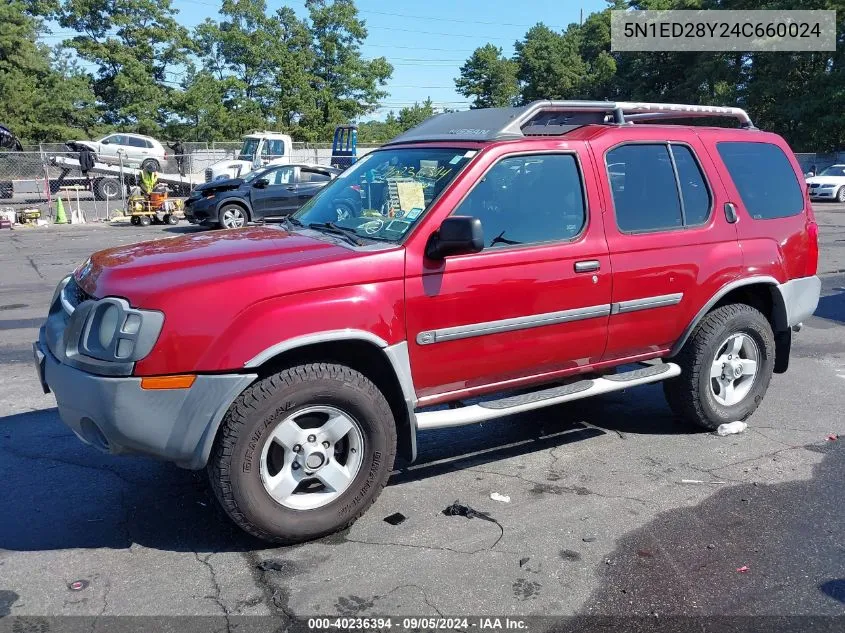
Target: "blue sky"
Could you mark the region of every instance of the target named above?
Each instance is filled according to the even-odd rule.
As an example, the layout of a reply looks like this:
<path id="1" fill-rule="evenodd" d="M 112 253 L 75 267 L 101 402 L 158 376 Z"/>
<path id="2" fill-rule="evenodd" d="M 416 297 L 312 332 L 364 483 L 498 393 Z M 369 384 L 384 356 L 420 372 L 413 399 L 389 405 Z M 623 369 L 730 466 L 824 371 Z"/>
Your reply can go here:
<path id="1" fill-rule="evenodd" d="M 454 81 L 459 68 L 475 48 L 489 42 L 501 47 L 508 57 L 513 53 L 513 42 L 522 38 L 529 27 L 539 22 L 560 30 L 572 22 L 578 22 L 582 9 L 584 17 L 607 6 L 605 0 L 521 0 L 517 2 L 504 0 L 426 0 L 422 2 L 410 2 L 379 0 L 358 0 L 356 4 L 370 32 L 362 50 L 365 57 L 385 56 L 394 66 L 394 73 L 387 86 L 388 94 L 375 118 L 382 118 L 390 108 L 395 110 L 430 96 L 435 103 L 458 109 L 467 108 L 469 101 L 454 90 Z M 180 22 L 190 28 L 209 17 L 216 18 L 220 2 L 213 0 L 173 0 Z M 273 13 L 281 5 L 291 6 L 301 16 L 305 15 L 303 0 L 267 0 L 268 10 Z"/>

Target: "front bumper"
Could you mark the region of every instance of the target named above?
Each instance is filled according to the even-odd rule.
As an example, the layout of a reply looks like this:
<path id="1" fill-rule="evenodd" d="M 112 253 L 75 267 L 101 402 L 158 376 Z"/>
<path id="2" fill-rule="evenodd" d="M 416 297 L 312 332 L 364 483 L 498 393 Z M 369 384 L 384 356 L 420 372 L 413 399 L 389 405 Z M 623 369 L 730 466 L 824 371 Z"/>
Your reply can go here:
<path id="1" fill-rule="evenodd" d="M 34 346 L 36 367 L 43 385 L 55 394 L 61 419 L 83 441 L 105 452 L 116 454 L 131 453 L 146 455 L 172 462 L 184 468 L 199 469 L 205 467 L 220 422 L 233 401 L 257 376 L 253 374 L 200 375 L 189 389 L 142 390 L 140 377 L 108 377 L 95 375 L 59 362 L 47 346 L 43 327 L 38 341 Z"/>
<path id="2" fill-rule="evenodd" d="M 818 189 L 816 190 L 810 190 L 809 193 L 811 200 L 826 200 L 834 199 L 836 195 L 837 189 L 824 190 Z"/>
<path id="3" fill-rule="evenodd" d="M 191 224 L 210 225 L 217 222 L 216 201 L 214 198 L 201 198 L 199 199 L 190 199 L 186 202 L 184 211 L 185 217 Z"/>

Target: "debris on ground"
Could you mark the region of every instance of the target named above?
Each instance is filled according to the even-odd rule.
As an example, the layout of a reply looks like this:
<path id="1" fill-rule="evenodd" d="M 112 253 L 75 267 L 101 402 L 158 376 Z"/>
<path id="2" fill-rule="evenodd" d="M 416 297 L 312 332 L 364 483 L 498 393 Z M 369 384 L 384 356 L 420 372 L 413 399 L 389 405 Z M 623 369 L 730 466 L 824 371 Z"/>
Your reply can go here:
<path id="1" fill-rule="evenodd" d="M 586 543 L 591 543 L 596 541 L 597 540 L 596 537 L 592 536 L 587 536 L 589 537 L 584 537 L 583 536 L 582 541 Z"/>
<path id="2" fill-rule="evenodd" d="M 705 484 L 718 485 L 725 484 L 725 481 L 708 481 L 700 480 L 686 479 L 682 479 L 681 482 L 683 484 Z"/>
<path id="3" fill-rule="evenodd" d="M 749 567 L 744 565 L 743 566 L 736 569 L 737 572 L 741 573 L 745 573 L 749 571 Z"/>
<path id="4" fill-rule="evenodd" d="M 84 579 L 80 579 L 72 582 L 68 584 L 68 589 L 72 591 L 81 591 L 85 589 L 90 585 L 89 581 Z"/>
<path id="5" fill-rule="evenodd" d="M 839 438 L 838 434 L 833 434 L 828 435 L 826 439 L 828 440 L 826 441 L 837 441 Z"/>
<path id="6" fill-rule="evenodd" d="M 260 561 L 256 566 L 259 570 L 264 571 L 284 571 L 288 566 L 285 561 L 269 560 Z"/>
<path id="7" fill-rule="evenodd" d="M 744 432 L 747 428 L 747 423 L 740 421 L 735 421 L 733 422 L 719 425 L 715 433 L 720 436 L 725 436 L 733 434 L 738 434 Z"/>
<path id="8" fill-rule="evenodd" d="M 649 550 L 644 549 L 640 549 L 636 552 L 638 556 L 646 558 L 651 558 L 655 555 Z"/>
<path id="9" fill-rule="evenodd" d="M 404 522 L 407 518 L 406 516 L 398 512 L 390 515 L 384 518 L 383 520 L 391 525 L 395 526 L 400 524 Z"/>
<path id="10" fill-rule="evenodd" d="M 581 561 L 581 555 L 577 552 L 573 550 L 567 549 L 562 549 L 559 554 L 562 559 L 569 561 Z"/>
<path id="11" fill-rule="evenodd" d="M 520 568 L 524 566 L 530 559 L 530 557 L 524 557 L 519 560 L 519 566 Z"/>
<path id="12" fill-rule="evenodd" d="M 463 516 L 469 519 L 478 518 L 496 524 L 499 528 L 501 532 L 500 536 L 496 540 L 491 547 L 495 547 L 503 536 L 504 532 L 503 526 L 495 519 L 490 516 L 489 513 L 478 511 L 468 506 L 460 504 L 457 499 L 454 503 L 446 507 L 441 513 L 446 516 Z"/>
<path id="13" fill-rule="evenodd" d="M 490 493 L 491 500 L 506 503 L 510 503 L 510 496 L 504 495 L 497 492 Z"/>

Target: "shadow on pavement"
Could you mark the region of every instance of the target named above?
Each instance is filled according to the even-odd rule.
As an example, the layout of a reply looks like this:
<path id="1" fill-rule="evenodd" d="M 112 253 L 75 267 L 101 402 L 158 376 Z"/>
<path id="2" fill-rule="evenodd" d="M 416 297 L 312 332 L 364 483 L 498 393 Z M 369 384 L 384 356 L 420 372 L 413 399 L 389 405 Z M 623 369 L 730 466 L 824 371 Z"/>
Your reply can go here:
<path id="1" fill-rule="evenodd" d="M 126 548 L 135 543 L 150 548 L 177 551 L 247 551 L 267 546 L 236 529 L 218 507 L 202 471 L 192 472 L 146 458 L 105 455 L 82 443 L 60 422 L 56 408 L 0 418 L 0 477 L 4 483 L 3 515 L 15 519 L 0 521 L 0 549 L 30 551 L 75 548 Z M 637 400 L 605 397 L 594 403 L 573 403 L 488 423 L 420 434 L 419 459 L 414 465 L 395 472 L 390 483 L 396 485 L 503 459 L 597 437 L 609 432 L 680 433 L 657 388 L 637 389 Z"/>
<path id="2" fill-rule="evenodd" d="M 817 309 L 813 315 L 817 317 L 841 323 L 845 323 L 845 291 L 840 290 L 833 294 L 820 297 Z"/>
<path id="3" fill-rule="evenodd" d="M 844 616 L 845 582 L 842 578 L 843 563 L 841 482 L 845 476 L 845 445 L 839 441 L 804 448 L 825 454 L 821 462 L 815 466 L 812 479 L 775 484 L 743 484 L 722 489 L 698 505 L 663 512 L 645 526 L 624 536 L 597 571 L 602 583 L 585 605 L 582 613 L 621 617 L 640 616 L 663 619 L 674 615 L 697 616 L 770 616 L 778 614 L 825 616 Z M 716 617 L 697 624 L 688 621 L 688 630 L 705 630 L 703 623 L 710 621 L 713 630 L 722 630 Z"/>

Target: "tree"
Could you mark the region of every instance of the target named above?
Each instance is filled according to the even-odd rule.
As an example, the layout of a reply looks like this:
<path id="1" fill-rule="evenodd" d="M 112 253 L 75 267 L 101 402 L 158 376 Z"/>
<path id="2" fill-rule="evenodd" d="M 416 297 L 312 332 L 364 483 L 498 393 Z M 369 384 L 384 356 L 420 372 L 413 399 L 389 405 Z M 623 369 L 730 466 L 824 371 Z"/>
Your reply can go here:
<path id="1" fill-rule="evenodd" d="M 173 86 L 178 86 L 178 69 L 188 61 L 189 44 L 187 31 L 174 19 L 178 11 L 171 6 L 171 0 L 60 0 L 54 15 L 62 27 L 78 31 L 78 35 L 64 42 L 83 60 L 97 66 L 94 87 L 96 97 L 103 106 L 103 120 L 106 124 L 153 134 L 166 119 Z"/>
<path id="2" fill-rule="evenodd" d="M 527 32 L 524 39 L 515 44 L 515 58 L 518 65 L 518 78 L 521 83 L 521 100 L 525 103 L 540 99 L 568 99 L 580 97 L 587 69 L 579 51 L 580 39 L 577 25 L 572 25 L 563 33 L 557 33 L 540 22 Z"/>
<path id="3" fill-rule="evenodd" d="M 465 97 L 474 99 L 471 107 L 476 108 L 513 106 L 519 91 L 517 76 L 518 66 L 515 62 L 504 57 L 500 48 L 488 43 L 484 46 L 477 48 L 460 69 L 460 75 L 455 81 L 456 90 Z"/>
<path id="4" fill-rule="evenodd" d="M 308 13 L 313 40 L 312 47 L 314 55 L 310 86 L 313 91 L 313 109 L 305 113 L 300 120 L 299 125 L 302 135 L 308 140 L 329 138 L 335 126 L 375 111 L 379 100 L 388 95 L 382 88 L 392 73 L 392 67 L 384 57 L 365 60 L 360 51 L 360 46 L 367 36 L 365 24 L 358 16 L 358 11 L 353 0 L 306 0 L 305 6 Z"/>
<path id="5" fill-rule="evenodd" d="M 361 143 L 383 143 L 416 126 L 437 113 L 429 96 L 422 104 L 415 102 L 413 106 L 401 108 L 396 116 L 393 111 L 388 112 L 384 121 L 370 121 L 360 124 L 358 138 Z"/>
<path id="6" fill-rule="evenodd" d="M 0 105 L 3 121 L 21 138 L 33 142 L 71 138 L 80 134 L 93 132 L 97 125 L 94 97 L 87 79 L 78 68 L 64 58 L 60 50 L 52 52 L 45 46 L 37 43 L 37 36 L 42 32 L 43 23 L 30 12 L 39 8 L 37 4 L 18 0 L 8 0 L 0 5 Z"/>

